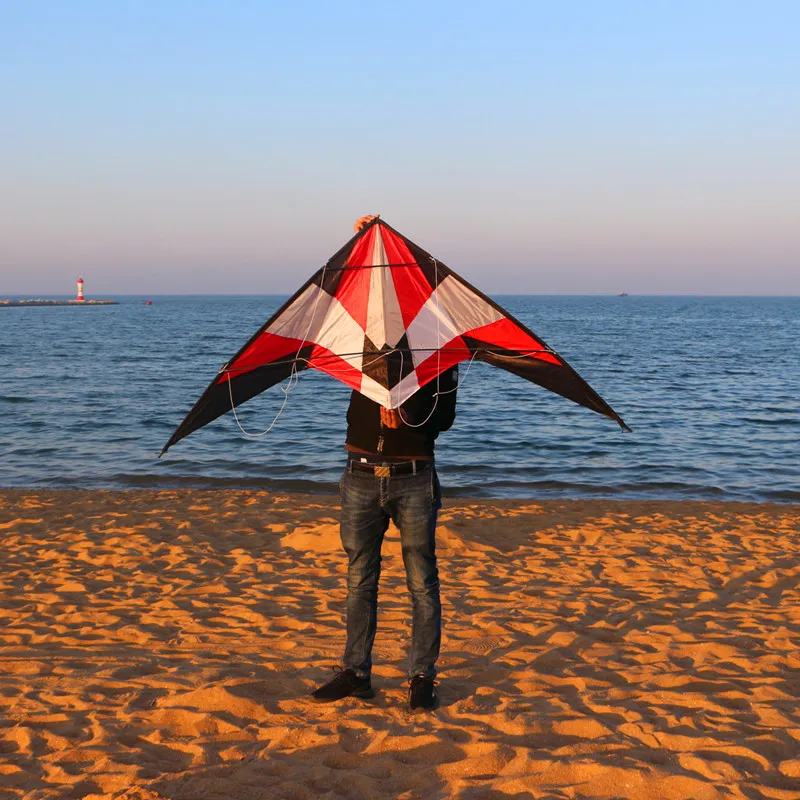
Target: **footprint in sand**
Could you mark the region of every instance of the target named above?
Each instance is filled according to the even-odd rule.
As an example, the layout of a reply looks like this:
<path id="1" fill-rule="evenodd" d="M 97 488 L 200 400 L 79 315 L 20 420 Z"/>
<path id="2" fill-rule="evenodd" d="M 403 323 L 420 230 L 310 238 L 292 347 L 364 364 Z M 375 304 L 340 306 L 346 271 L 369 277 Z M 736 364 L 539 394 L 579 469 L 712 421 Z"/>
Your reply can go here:
<path id="1" fill-rule="evenodd" d="M 488 636 L 486 637 L 479 637 L 468 640 L 462 644 L 462 648 L 468 652 L 479 655 L 483 655 L 498 649 L 508 647 L 512 642 L 511 638 L 499 636 Z"/>

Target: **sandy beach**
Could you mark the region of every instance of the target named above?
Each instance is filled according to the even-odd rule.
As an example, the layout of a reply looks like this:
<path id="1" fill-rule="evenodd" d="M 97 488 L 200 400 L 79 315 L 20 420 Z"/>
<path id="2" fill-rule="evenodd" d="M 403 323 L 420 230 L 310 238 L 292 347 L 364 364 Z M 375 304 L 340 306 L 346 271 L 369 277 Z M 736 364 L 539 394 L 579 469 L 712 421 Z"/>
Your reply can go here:
<path id="1" fill-rule="evenodd" d="M 9 490 L 0 493 L 2 560 L 0 576 L 0 798 L 170 800 L 349 798 L 664 798 L 668 800 L 800 798 L 800 507 L 784 505 L 641 501 L 445 501 L 438 537 L 445 621 L 440 680 L 441 708 L 430 716 L 406 712 L 405 658 L 410 613 L 396 531 L 391 528 L 385 546 L 373 699 L 322 706 L 307 702 L 308 691 L 331 676 L 342 650 L 345 564 L 338 540 L 338 498 L 245 491 L 62 492 Z"/>

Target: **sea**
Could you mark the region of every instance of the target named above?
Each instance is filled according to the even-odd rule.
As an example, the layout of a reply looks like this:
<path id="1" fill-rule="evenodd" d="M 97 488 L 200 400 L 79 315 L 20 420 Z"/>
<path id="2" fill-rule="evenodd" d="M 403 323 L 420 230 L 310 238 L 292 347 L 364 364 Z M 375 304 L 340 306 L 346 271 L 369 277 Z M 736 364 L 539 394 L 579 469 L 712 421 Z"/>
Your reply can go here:
<path id="1" fill-rule="evenodd" d="M 506 372 L 477 362 L 461 366 L 456 423 L 437 441 L 437 463 L 446 496 L 501 498 L 631 498 L 800 502 L 800 297 L 606 296 L 494 296 L 496 300 L 566 358 L 633 429 L 627 434 L 615 423 Z M 275 387 L 238 408 L 239 424 L 230 413 L 187 437 L 159 459 L 161 448 L 220 368 L 287 298 L 278 296 L 193 296 L 152 297 L 116 296 L 119 306 L 0 308 L 0 487 L 50 489 L 258 488 L 272 492 L 335 492 L 344 462 L 345 415 L 351 390 L 333 378 L 311 370 L 300 373 L 295 384 Z"/>

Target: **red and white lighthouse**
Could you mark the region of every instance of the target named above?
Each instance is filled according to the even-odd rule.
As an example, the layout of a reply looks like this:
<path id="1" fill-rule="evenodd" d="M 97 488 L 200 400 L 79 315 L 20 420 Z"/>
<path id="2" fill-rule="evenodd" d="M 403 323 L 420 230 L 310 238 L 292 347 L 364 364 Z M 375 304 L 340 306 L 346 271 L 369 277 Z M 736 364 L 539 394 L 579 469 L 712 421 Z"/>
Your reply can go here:
<path id="1" fill-rule="evenodd" d="M 77 301 L 81 302 L 85 301 L 83 289 L 83 278 L 79 277 L 77 280 Z"/>

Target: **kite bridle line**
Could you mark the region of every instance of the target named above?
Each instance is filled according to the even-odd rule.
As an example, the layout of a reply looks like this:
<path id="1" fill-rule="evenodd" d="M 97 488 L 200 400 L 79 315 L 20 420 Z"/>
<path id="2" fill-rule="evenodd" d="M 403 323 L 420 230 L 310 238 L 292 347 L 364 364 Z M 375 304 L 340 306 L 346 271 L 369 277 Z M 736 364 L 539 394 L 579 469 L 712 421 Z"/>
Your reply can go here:
<path id="1" fill-rule="evenodd" d="M 232 377 L 228 378 L 229 393 L 233 415 L 238 427 L 243 434 L 251 438 L 260 438 L 269 433 L 286 407 L 289 394 L 299 380 L 299 373 L 296 368 L 297 362 L 303 362 L 314 369 L 310 359 L 295 356 L 292 360 L 293 364 L 286 387 L 279 387 L 284 394 L 284 400 L 272 422 L 263 432 L 251 433 L 244 429 L 237 415 L 231 387 Z M 452 389 L 440 390 L 440 372 L 437 376 L 437 389 L 433 409 L 422 423 L 412 424 L 403 419 L 404 424 L 413 428 L 421 427 L 428 422 L 435 410 L 438 396 L 455 392 L 464 384 L 475 360 L 481 352 L 495 352 L 488 348 L 477 348 L 472 353 L 465 371 Z M 394 353 L 399 353 L 401 358 L 400 371 L 402 375 L 405 352 L 403 349 L 396 348 L 379 354 L 376 358 L 361 366 L 368 366 Z M 356 352 L 345 354 L 333 354 L 315 357 L 315 363 L 324 358 L 343 360 L 364 355 Z M 520 359 L 532 357 L 539 353 L 556 353 L 550 349 L 542 349 L 514 355 L 504 355 L 510 359 Z M 349 374 L 348 372 L 333 370 L 321 370 L 335 378 Z M 239 370 L 228 369 L 226 364 L 219 372 L 231 376 Z M 434 348 L 413 348 L 407 352 L 432 352 Z M 460 352 L 464 348 L 439 348 L 440 351 L 453 351 Z M 248 372 L 266 364 L 248 368 Z M 401 417 L 403 412 L 398 407 Z M 272 362 L 273 365 L 282 362 Z"/>
<path id="2" fill-rule="evenodd" d="M 432 418 L 436 411 L 440 394 L 441 362 L 441 347 L 437 347 L 436 353 L 437 359 L 436 391 L 434 394 L 434 401 L 430 412 L 423 422 L 416 424 L 409 423 L 403 416 L 401 406 L 397 408 L 398 414 L 401 420 L 407 427 L 416 428 L 421 428 Z M 434 293 L 436 297 L 437 339 L 437 344 L 441 344 L 441 315 L 440 300 L 438 291 L 439 285 L 439 265 L 438 260 L 431 256 L 430 257 L 434 265 L 435 277 L 435 286 Z M 403 370 L 403 355 L 401 351 L 401 358 L 400 373 L 402 376 Z"/>
<path id="3" fill-rule="evenodd" d="M 260 438 L 268 434 L 277 422 L 286 407 L 290 393 L 298 381 L 297 363 L 301 360 L 299 354 L 308 338 L 316 316 L 317 308 L 322 292 L 318 292 L 315 301 L 310 317 L 309 324 L 304 338 L 300 344 L 292 362 L 292 367 L 287 385 L 280 388 L 284 395 L 284 400 L 273 420 L 265 430 L 258 433 L 251 433 L 245 430 L 238 417 L 233 396 L 231 370 L 227 369 L 227 364 L 219 371 L 228 374 L 228 384 L 231 407 L 235 421 L 242 434 L 251 438 Z M 327 263 L 322 268 L 321 285 L 324 285 Z"/>
<path id="4" fill-rule="evenodd" d="M 285 387 L 280 387 L 284 395 L 284 399 L 275 417 L 266 429 L 258 433 L 251 433 L 245 430 L 238 417 L 232 391 L 232 373 L 237 371 L 229 369 L 227 362 L 220 371 L 228 376 L 228 386 L 232 412 L 237 425 L 242 434 L 251 438 L 260 438 L 268 434 L 274 426 L 286 407 L 290 393 L 299 380 L 298 363 L 303 362 L 309 367 L 313 367 L 310 359 L 300 357 L 300 352 L 309 340 L 309 336 L 314 323 L 321 292 L 316 295 L 314 306 L 311 313 L 307 330 L 294 356 L 288 382 Z M 403 416 L 402 409 L 399 405 L 397 411 L 404 425 L 411 428 L 420 428 L 427 424 L 436 412 L 439 396 L 457 391 L 466 379 L 476 358 L 481 351 L 492 352 L 487 348 L 477 348 L 472 353 L 466 371 L 453 388 L 441 391 L 441 357 L 443 351 L 459 351 L 463 348 L 447 348 L 437 347 L 435 350 L 437 359 L 436 390 L 433 396 L 434 402 L 430 412 L 422 422 L 415 424 L 410 422 Z M 441 342 L 441 306 L 438 292 L 439 280 L 439 261 L 430 255 L 435 270 L 437 335 L 437 342 Z M 400 375 L 403 375 L 405 350 L 394 348 L 387 351 L 376 354 L 376 358 L 364 364 L 362 360 L 361 370 L 396 352 L 400 354 Z M 550 347 L 515 356 L 507 355 L 508 358 L 519 359 L 533 356 L 538 353 L 547 352 L 557 355 Z M 365 355 L 361 353 L 331 354 L 327 358 L 345 360 Z M 333 377 L 349 374 L 343 371 L 322 370 Z M 408 352 L 431 352 L 434 348 L 408 348 Z M 405 264 L 384 264 L 382 265 L 370 265 L 370 269 L 379 266 L 383 267 L 408 266 Z M 328 266 L 327 262 L 323 267 L 320 282 L 323 286 Z M 318 355 L 314 360 L 318 362 L 322 359 Z M 250 366 L 247 371 L 257 368 Z"/>

